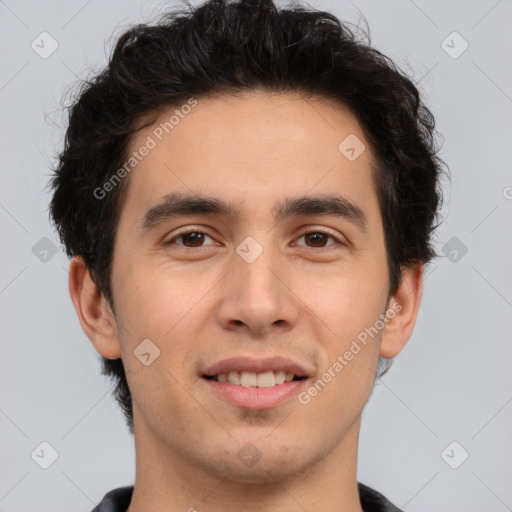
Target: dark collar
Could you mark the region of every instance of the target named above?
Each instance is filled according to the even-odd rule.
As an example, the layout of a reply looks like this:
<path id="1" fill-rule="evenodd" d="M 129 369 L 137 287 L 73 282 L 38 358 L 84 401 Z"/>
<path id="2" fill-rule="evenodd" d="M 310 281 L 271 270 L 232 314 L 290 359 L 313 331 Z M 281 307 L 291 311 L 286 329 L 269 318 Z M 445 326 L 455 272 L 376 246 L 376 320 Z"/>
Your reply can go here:
<path id="1" fill-rule="evenodd" d="M 381 494 L 375 490 L 363 484 L 358 482 L 358 486 L 361 504 L 364 512 L 403 512 Z M 132 497 L 134 486 L 125 486 L 113 490 L 107 493 L 99 504 L 92 512 L 126 512 L 129 506 Z"/>

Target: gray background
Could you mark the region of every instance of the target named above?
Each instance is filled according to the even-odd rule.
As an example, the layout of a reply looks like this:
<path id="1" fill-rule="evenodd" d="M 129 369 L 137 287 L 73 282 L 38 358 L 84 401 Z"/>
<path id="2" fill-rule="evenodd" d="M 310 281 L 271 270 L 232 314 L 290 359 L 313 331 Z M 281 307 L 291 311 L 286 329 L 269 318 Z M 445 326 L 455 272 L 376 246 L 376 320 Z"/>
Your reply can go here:
<path id="1" fill-rule="evenodd" d="M 357 22 L 360 10 L 369 21 L 373 43 L 415 78 L 445 140 L 441 154 L 451 169 L 453 185 L 445 184 L 444 223 L 437 233 L 437 250 L 447 252 L 429 268 L 420 313 L 414 334 L 388 375 L 378 382 L 363 415 L 358 479 L 380 491 L 406 512 L 441 510 L 456 512 L 512 510 L 512 374 L 510 367 L 512 352 L 512 236 L 512 156 L 512 1 L 363 1 L 355 3 L 316 0 L 309 5 L 331 11 L 344 20 Z M 49 164 L 62 143 L 63 123 L 60 100 L 78 78 L 84 78 L 104 65 L 115 35 L 132 23 L 153 18 L 165 5 L 156 1 L 0 1 L 1 76 L 0 80 L 1 156 L 0 210 L 2 251 L 0 271 L 1 344 L 0 367 L 2 383 L 0 399 L 0 511 L 8 512 L 90 511 L 111 488 L 134 483 L 134 442 L 110 393 L 111 384 L 100 376 L 99 358 L 80 327 L 67 290 L 68 262 L 49 224 L 47 216 Z M 56 51 L 44 60 L 30 45 L 45 30 L 59 43 Z M 31 456 L 44 440 L 58 452 L 58 459 L 47 469 L 42 469 Z M 447 53 L 441 43 L 456 30 L 470 45 L 457 59 Z M 447 38 L 452 54 L 462 49 L 462 39 Z M 462 458 L 466 450 L 470 457 L 456 469 Z"/>

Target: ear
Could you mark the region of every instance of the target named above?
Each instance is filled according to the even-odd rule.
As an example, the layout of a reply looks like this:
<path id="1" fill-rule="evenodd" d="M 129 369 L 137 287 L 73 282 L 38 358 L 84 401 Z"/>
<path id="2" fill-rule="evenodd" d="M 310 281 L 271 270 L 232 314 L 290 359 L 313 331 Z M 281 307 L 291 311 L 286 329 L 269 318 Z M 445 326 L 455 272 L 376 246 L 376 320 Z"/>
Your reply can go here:
<path id="1" fill-rule="evenodd" d="M 419 263 L 412 266 L 404 268 L 402 272 L 402 278 L 396 293 L 391 298 L 388 305 L 387 314 L 388 320 L 383 327 L 379 355 L 386 358 L 391 358 L 395 356 L 404 348 L 412 333 L 416 320 L 423 292 L 423 263 Z"/>
<path id="2" fill-rule="evenodd" d="M 115 317 L 109 304 L 96 285 L 82 257 L 76 256 L 70 261 L 69 282 L 69 291 L 82 328 L 99 354 L 108 359 L 117 359 L 121 357 L 121 351 L 117 331 Z"/>

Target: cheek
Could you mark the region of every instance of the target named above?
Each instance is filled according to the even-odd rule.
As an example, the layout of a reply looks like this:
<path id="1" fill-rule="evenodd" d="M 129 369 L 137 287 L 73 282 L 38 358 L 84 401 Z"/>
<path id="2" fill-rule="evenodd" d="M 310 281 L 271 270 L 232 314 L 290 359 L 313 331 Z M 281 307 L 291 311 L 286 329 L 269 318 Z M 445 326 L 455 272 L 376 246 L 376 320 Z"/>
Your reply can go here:
<path id="1" fill-rule="evenodd" d="M 119 278 L 117 290 L 117 303 L 121 321 L 125 322 L 129 331 L 136 337 L 140 336 L 158 339 L 165 338 L 174 328 L 178 321 L 189 313 L 197 299 L 192 283 L 184 283 L 182 278 L 176 272 L 172 274 L 164 269 L 157 266 L 151 266 L 147 262 L 135 260 L 132 264 L 127 264 L 119 270 L 118 276 L 125 276 Z"/>
<path id="2" fill-rule="evenodd" d="M 383 311 L 385 305 L 386 285 L 383 280 L 373 275 L 358 273 L 356 269 L 350 272 L 346 272 L 336 279 L 330 279 L 321 290 L 317 290 L 307 295 L 307 301 L 313 311 L 318 312 L 319 318 L 331 327 L 334 340 L 333 344 L 340 349 L 358 335 L 361 331 L 374 325 Z"/>
<path id="3" fill-rule="evenodd" d="M 134 264 L 120 268 L 118 276 L 125 275 L 118 283 L 117 310 L 123 362 L 134 401 L 138 403 L 138 409 L 149 420 L 153 418 L 178 418 L 177 411 L 187 407 L 187 398 L 180 383 L 185 380 L 184 372 L 188 353 L 191 349 L 190 340 L 194 338 L 195 314 L 194 305 L 198 300 L 197 293 L 188 292 L 183 282 L 183 278 L 168 277 L 165 271 L 142 263 Z M 150 364 L 145 365 L 138 355 L 149 352 Z M 177 419 L 174 427 L 181 428 Z"/>
<path id="4" fill-rule="evenodd" d="M 317 305 L 311 309 L 318 309 L 321 320 L 330 327 L 328 335 L 322 340 L 324 350 L 321 358 L 320 381 L 316 387 L 322 391 L 317 393 L 322 396 L 317 403 L 325 409 L 340 417 L 340 421 L 348 411 L 357 412 L 362 402 L 368 398 L 374 383 L 375 375 L 374 369 L 377 365 L 381 332 L 375 328 L 385 302 L 385 283 L 374 276 L 365 276 L 354 272 L 331 283 L 324 294 L 316 297 Z"/>
<path id="5" fill-rule="evenodd" d="M 161 265 L 151 266 L 141 261 L 139 264 L 126 265 L 122 270 L 126 277 L 119 286 L 118 314 L 119 332 L 123 354 L 128 357 L 128 370 L 133 370 L 133 378 L 138 379 L 140 370 L 147 371 L 150 367 L 140 368 L 143 364 L 133 355 L 143 341 L 149 339 L 156 347 L 145 342 L 158 356 L 152 365 L 161 370 L 151 381 L 151 388 L 158 382 L 157 388 L 172 390 L 175 383 L 171 377 L 164 372 L 164 368 L 171 370 L 179 379 L 190 366 L 187 362 L 191 360 L 190 353 L 197 349 L 195 341 L 201 338 L 200 332 L 204 325 L 208 310 L 211 306 L 209 295 L 205 296 L 205 287 L 198 285 L 197 281 L 205 277 L 192 276 L 171 270 Z"/>

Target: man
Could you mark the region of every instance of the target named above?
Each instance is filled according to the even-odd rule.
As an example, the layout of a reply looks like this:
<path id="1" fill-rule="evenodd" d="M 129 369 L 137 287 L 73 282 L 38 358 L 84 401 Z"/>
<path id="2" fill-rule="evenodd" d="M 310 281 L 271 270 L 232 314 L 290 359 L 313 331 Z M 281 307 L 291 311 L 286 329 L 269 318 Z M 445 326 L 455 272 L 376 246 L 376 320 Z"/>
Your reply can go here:
<path id="1" fill-rule="evenodd" d="M 93 512 L 137 512 L 213 510 L 278 511 L 399 511 L 378 491 L 356 481 L 360 416 L 379 372 L 404 346 L 412 334 L 421 299 L 424 267 L 435 255 L 430 242 L 442 197 L 439 182 L 443 164 L 436 155 L 434 121 L 413 84 L 386 57 L 362 43 L 331 14 L 303 8 L 279 9 L 269 0 L 230 3 L 214 0 L 187 11 L 171 12 L 155 25 L 139 25 L 122 34 L 106 69 L 84 89 L 71 108 L 65 146 L 54 174 L 51 214 L 71 260 L 69 290 L 82 327 L 102 358 L 104 373 L 117 379 L 116 394 L 136 443 L 136 484 L 110 491 Z"/>

